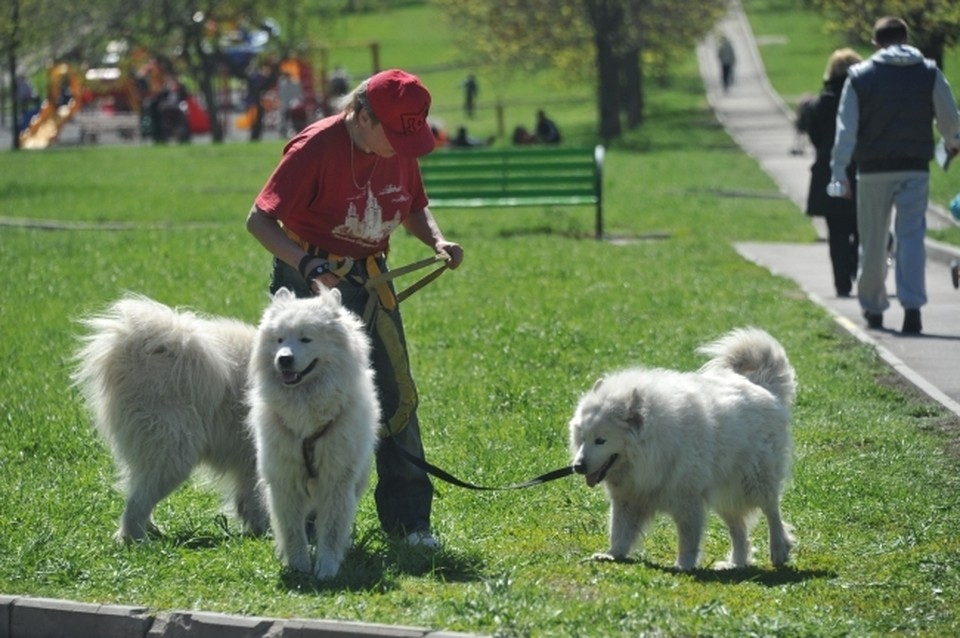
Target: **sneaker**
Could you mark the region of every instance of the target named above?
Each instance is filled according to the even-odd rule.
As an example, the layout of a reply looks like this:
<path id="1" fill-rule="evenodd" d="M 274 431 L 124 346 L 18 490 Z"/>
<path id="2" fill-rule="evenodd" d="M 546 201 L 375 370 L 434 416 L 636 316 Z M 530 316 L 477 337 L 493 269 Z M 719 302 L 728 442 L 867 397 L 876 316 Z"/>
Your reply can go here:
<path id="1" fill-rule="evenodd" d="M 430 532 L 426 530 L 421 530 L 410 533 L 405 537 L 405 541 L 408 546 L 422 548 L 432 550 L 437 550 L 440 548 L 440 544 Z"/>
<path id="2" fill-rule="evenodd" d="M 873 313 L 868 311 L 864 311 L 863 315 L 866 321 L 867 325 L 871 329 L 882 329 L 882 321 L 883 317 L 882 313 Z"/>
<path id="3" fill-rule="evenodd" d="M 902 329 L 902 333 L 907 334 L 920 334 L 922 329 L 921 318 L 921 313 L 919 309 L 906 309 Z"/>

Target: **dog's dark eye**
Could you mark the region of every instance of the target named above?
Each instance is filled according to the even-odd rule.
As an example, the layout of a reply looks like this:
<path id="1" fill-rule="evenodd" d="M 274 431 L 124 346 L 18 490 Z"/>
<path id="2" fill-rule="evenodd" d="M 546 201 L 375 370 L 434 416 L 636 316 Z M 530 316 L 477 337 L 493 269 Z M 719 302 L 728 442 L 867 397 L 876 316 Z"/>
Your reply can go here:
<path id="1" fill-rule="evenodd" d="M 308 337 L 301 337 L 300 340 L 301 343 L 311 343 L 312 341 L 312 339 Z"/>
<path id="2" fill-rule="evenodd" d="M 606 440 L 604 438 L 598 437 L 594 440 L 594 445 L 601 445 L 605 444 Z"/>

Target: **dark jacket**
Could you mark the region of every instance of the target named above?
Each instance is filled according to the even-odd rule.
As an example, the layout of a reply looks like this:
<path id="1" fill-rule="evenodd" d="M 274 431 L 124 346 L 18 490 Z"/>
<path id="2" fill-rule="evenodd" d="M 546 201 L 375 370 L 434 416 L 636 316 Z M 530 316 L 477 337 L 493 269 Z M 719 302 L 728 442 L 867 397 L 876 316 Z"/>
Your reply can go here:
<path id="1" fill-rule="evenodd" d="M 825 81 L 821 92 L 813 104 L 807 127 L 807 133 L 816 153 L 816 157 L 811 169 L 811 176 L 807 202 L 806 213 L 812 216 L 825 216 L 831 214 L 856 214 L 856 166 L 852 161 L 847 170 L 848 180 L 851 186 L 853 198 L 847 199 L 830 197 L 825 193 L 831 177 L 830 159 L 836 131 L 836 115 L 845 78 L 840 77 Z"/>
<path id="2" fill-rule="evenodd" d="M 898 58 L 896 63 L 885 64 L 876 59 L 856 66 L 849 79 L 859 98 L 860 112 L 857 144 L 854 156 L 862 172 L 886 172 L 904 170 L 928 170 L 929 161 L 933 158 L 934 144 L 932 125 L 934 114 L 931 99 L 937 68 L 934 62 L 918 56 L 907 60 Z"/>

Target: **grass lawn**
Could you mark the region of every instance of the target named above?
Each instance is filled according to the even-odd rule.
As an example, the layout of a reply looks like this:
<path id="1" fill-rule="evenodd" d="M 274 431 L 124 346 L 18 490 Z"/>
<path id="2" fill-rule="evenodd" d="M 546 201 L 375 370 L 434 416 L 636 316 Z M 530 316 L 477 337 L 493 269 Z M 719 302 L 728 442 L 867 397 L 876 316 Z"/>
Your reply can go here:
<path id="1" fill-rule="evenodd" d="M 692 53 L 668 87 L 651 90 L 648 123 L 610 150 L 605 183 L 606 227 L 619 241 L 593 242 L 590 207 L 437 212 L 443 230 L 467 249 L 467 262 L 406 302 L 405 317 L 421 399 L 420 415 L 429 460 L 473 483 L 510 484 L 568 463 L 566 423 L 578 397 L 605 371 L 635 364 L 691 369 L 700 365 L 694 347 L 740 325 L 762 326 L 782 341 L 798 373 L 795 476 L 783 499 L 784 517 L 796 527 L 799 544 L 789 568 L 771 569 L 762 530 L 754 532 L 758 565 L 738 572 L 715 572 L 707 567 L 727 554 L 725 530 L 711 518 L 702 569 L 686 575 L 670 570 L 677 544 L 670 521 L 659 518 L 633 563 L 609 564 L 584 560 L 606 546 L 607 503 L 601 490 L 590 490 L 576 477 L 520 492 L 476 493 L 438 483 L 433 521 L 444 550 L 429 556 L 395 546 L 379 532 L 371 495 L 363 497 L 353 547 L 339 579 L 327 585 L 282 573 L 268 538 L 244 538 L 201 481 L 181 489 L 160 505 L 156 517 L 167 537 L 138 546 L 119 546 L 110 541 L 122 506 L 110 458 L 67 380 L 81 314 L 99 309 L 130 289 L 169 303 L 255 322 L 266 302 L 268 256 L 243 229 L 244 214 L 280 154 L 280 141 L 218 146 L 53 149 L 39 153 L 0 153 L 0 216 L 72 222 L 59 231 L 30 225 L 0 227 L 0 268 L 9 275 L 0 308 L 0 419 L 0 593 L 268 616 L 352 619 L 513 636 L 710 635 L 956 635 L 960 630 L 956 593 L 960 588 L 960 498 L 955 417 L 900 382 L 871 349 L 844 333 L 791 282 L 745 261 L 731 247 L 732 241 L 815 241 L 810 224 L 750 159 L 739 151 L 708 112 Z M 426 257 L 424 246 L 399 233 L 391 252 L 394 266 Z M 592 105 L 568 106 L 574 139 L 587 142 L 592 128 Z M 536 79 L 539 100 L 565 94 L 546 77 Z M 396 25 L 427 6 L 393 11 Z M 512 100 L 530 103 L 518 88 Z"/>

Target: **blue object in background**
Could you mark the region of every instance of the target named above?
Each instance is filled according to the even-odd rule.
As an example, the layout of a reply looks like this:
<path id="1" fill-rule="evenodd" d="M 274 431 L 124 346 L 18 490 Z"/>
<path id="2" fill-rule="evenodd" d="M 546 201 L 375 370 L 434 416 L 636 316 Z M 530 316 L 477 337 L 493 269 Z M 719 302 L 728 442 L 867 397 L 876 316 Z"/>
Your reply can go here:
<path id="1" fill-rule="evenodd" d="M 956 220 L 960 221 L 960 194 L 959 194 L 953 198 L 950 203 L 950 210 L 953 216 Z"/>

